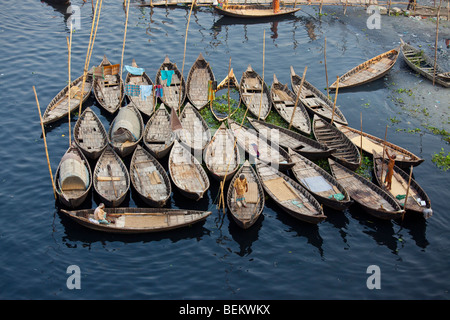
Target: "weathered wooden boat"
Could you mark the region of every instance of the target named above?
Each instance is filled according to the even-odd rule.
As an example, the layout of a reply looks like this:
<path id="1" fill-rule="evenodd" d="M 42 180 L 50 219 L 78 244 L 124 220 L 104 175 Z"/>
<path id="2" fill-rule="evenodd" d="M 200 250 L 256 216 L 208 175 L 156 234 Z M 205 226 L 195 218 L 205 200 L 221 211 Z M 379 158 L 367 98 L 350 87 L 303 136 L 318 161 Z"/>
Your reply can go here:
<path id="1" fill-rule="evenodd" d="M 201 52 L 192 66 L 188 74 L 186 82 L 186 94 L 189 100 L 196 109 L 199 110 L 206 106 L 210 101 L 210 89 L 213 93 L 213 85 L 215 81 L 215 77 L 211 67 L 209 63 L 205 59 Z"/>
<path id="2" fill-rule="evenodd" d="M 162 95 L 158 95 L 158 87 L 155 86 L 156 94 L 165 106 L 177 110 L 183 105 L 186 95 L 186 85 L 184 77 L 181 73 L 176 64 L 170 61 L 170 59 L 166 56 L 158 71 L 157 71 L 155 83 L 156 86 L 161 86 L 162 91 Z"/>
<path id="3" fill-rule="evenodd" d="M 324 144 L 312 139 L 308 138 L 303 135 L 288 129 L 260 120 L 247 117 L 248 121 L 257 132 L 267 138 L 267 141 L 271 141 L 276 143 L 286 149 L 290 148 L 309 159 L 317 159 L 328 158 L 335 149 L 330 149 Z"/>
<path id="4" fill-rule="evenodd" d="M 272 104 L 272 100 L 270 95 L 270 91 L 266 83 L 257 72 L 252 69 L 250 64 L 245 71 L 244 71 L 240 81 L 240 94 L 242 101 L 248 109 L 255 117 L 260 119 L 265 120 L 270 112 Z"/>
<path id="5" fill-rule="evenodd" d="M 345 189 L 333 176 L 316 164 L 305 157 L 290 149 L 288 151 L 295 165 L 291 170 L 293 173 L 297 181 L 306 189 L 322 204 L 335 210 L 342 211 L 348 208 L 353 202 Z"/>
<path id="6" fill-rule="evenodd" d="M 275 201 L 278 206 L 293 217 L 302 221 L 314 224 L 317 224 L 326 219 L 326 217 L 320 204 L 309 192 L 298 183 L 286 175 L 274 168 L 257 160 L 256 167 L 256 171 L 266 193 Z"/>
<path id="7" fill-rule="evenodd" d="M 407 173 L 396 165 L 394 165 L 394 172 L 392 178 L 391 190 L 388 190 L 383 183 L 387 172 L 388 160 L 384 159 L 384 165 L 382 162 L 382 155 L 374 151 L 374 159 L 373 163 L 375 176 L 379 186 L 395 198 L 402 208 L 408 212 L 414 212 L 423 215 L 426 219 L 432 215 L 432 211 L 430 199 L 422 187 L 412 177 L 410 183 L 409 182 L 409 173 Z M 406 194 L 408 194 L 408 198 L 406 198 Z M 408 189 L 408 182 L 410 187 Z M 406 206 L 405 205 L 405 199 L 406 199 Z"/>
<path id="8" fill-rule="evenodd" d="M 396 154 L 396 165 L 404 169 L 408 169 L 411 165 L 416 166 L 420 165 L 424 160 L 411 152 L 399 146 L 387 141 L 386 142 L 382 139 L 364 132 L 362 132 L 362 150 L 372 155 L 372 151 L 374 150 L 380 154 L 383 154 L 383 147 L 391 154 Z M 347 126 L 336 123 L 336 127 L 345 135 L 351 140 L 354 145 L 361 149 L 361 131 Z M 388 155 L 385 155 L 386 160 Z"/>
<path id="9" fill-rule="evenodd" d="M 330 122 L 332 118 L 334 123 L 336 122 L 344 124 L 348 124 L 346 118 L 338 106 L 334 106 L 334 104 L 329 98 L 310 83 L 305 79 L 302 88 L 299 99 L 310 113 L 312 115 L 316 114 Z M 297 95 L 299 91 L 302 77 L 296 74 L 292 66 L 290 68 L 291 80 L 291 84 L 293 92 Z"/>
<path id="10" fill-rule="evenodd" d="M 308 112 L 300 100 L 300 99 L 296 100 L 296 95 L 289 89 L 287 85 L 284 85 L 278 81 L 274 73 L 272 85 L 270 89 L 271 97 L 273 102 L 273 106 L 282 118 L 293 127 L 301 132 L 306 135 L 310 135 L 311 131 L 311 120 L 309 116 Z"/>
<path id="11" fill-rule="evenodd" d="M 67 86 L 59 92 L 52 100 L 48 105 L 42 116 L 42 120 L 44 125 L 54 122 L 68 116 L 69 110 L 69 86 Z M 83 74 L 72 82 L 70 88 L 70 112 L 79 110 L 80 103 L 84 103 L 88 99 L 93 87 L 93 81 L 92 76 L 89 72 L 86 77 L 84 85 L 83 93 L 82 95 L 83 79 Z"/>
<path id="12" fill-rule="evenodd" d="M 130 178 L 128 170 L 122 160 L 112 147 L 108 145 L 98 159 L 93 173 L 94 179 L 93 183 L 95 190 L 107 207 L 118 207 L 124 200 L 130 188 Z"/>
<path id="13" fill-rule="evenodd" d="M 371 82 L 378 79 L 382 77 L 390 71 L 394 65 L 398 58 L 400 51 L 400 47 L 399 47 L 378 55 L 358 65 L 339 77 L 339 89 L 349 88 L 354 87 Z M 335 90 L 337 85 L 337 80 L 328 88 Z"/>
<path id="14" fill-rule="evenodd" d="M 432 81 L 434 76 L 435 83 L 445 87 L 450 87 L 450 79 L 445 76 L 446 72 L 437 63 L 435 71 L 435 65 L 434 61 L 422 51 L 406 43 L 401 39 L 401 50 L 403 58 L 407 65 L 413 70 L 426 78 Z M 441 74 L 444 76 L 439 76 Z"/>
<path id="15" fill-rule="evenodd" d="M 152 207 L 161 207 L 166 204 L 172 192 L 170 179 L 165 170 L 155 157 L 152 156 L 149 152 L 139 145 L 138 145 L 134 151 L 130 164 L 130 179 L 132 184 L 142 200 Z"/>
<path id="16" fill-rule="evenodd" d="M 193 156 L 189 150 L 188 150 L 176 140 L 170 153 L 168 163 L 170 176 L 174 184 L 182 194 L 186 197 L 197 201 L 202 198 L 210 186 L 210 182 L 207 174 L 198 160 Z"/>
<path id="17" fill-rule="evenodd" d="M 120 65 L 112 65 L 105 55 L 99 66 L 94 70 L 93 77 L 94 78 L 93 87 L 94 94 L 101 107 L 102 107 L 111 114 L 114 114 L 121 106 L 125 96 L 124 85 L 120 72 Z"/>
<path id="18" fill-rule="evenodd" d="M 401 218 L 404 212 L 400 206 L 393 197 L 370 181 L 351 170 L 343 166 L 331 159 L 328 159 L 331 171 L 336 180 L 345 188 L 352 199 L 362 207 L 366 213 L 378 218 L 387 220 Z"/>
<path id="19" fill-rule="evenodd" d="M 128 72 L 125 81 L 125 92 L 131 104 L 135 106 L 140 112 L 149 117 L 153 114 L 156 104 L 157 100 L 154 93 L 153 87 L 154 83 L 145 71 L 139 70 L 143 73 L 138 72 L 135 74 Z M 138 69 L 140 69 L 133 58 L 131 67 Z"/>
<path id="20" fill-rule="evenodd" d="M 142 139 L 144 130 L 144 125 L 141 113 L 133 105 L 129 104 L 128 105 L 121 107 L 117 115 L 112 122 L 108 131 L 108 139 L 115 152 L 123 158 L 131 154 Z"/>
<path id="21" fill-rule="evenodd" d="M 215 93 L 215 97 L 214 101 L 210 104 L 210 108 L 213 115 L 219 122 L 223 121 L 230 117 L 238 110 L 241 103 L 240 90 L 240 85 L 234 73 L 232 67 L 228 74 L 217 86 Z M 223 98 L 224 94 L 225 96 L 224 100 Z"/>
<path id="22" fill-rule="evenodd" d="M 237 144 L 248 154 L 250 162 L 253 163 L 258 159 L 268 164 L 278 168 L 282 171 L 287 171 L 294 165 L 287 151 L 282 148 L 277 144 L 271 141 L 268 141 L 266 137 L 257 133 L 256 131 L 241 125 L 230 119 L 228 121 L 230 129 L 235 139 L 237 139 Z"/>
<path id="23" fill-rule="evenodd" d="M 80 116 L 75 124 L 74 129 L 74 140 L 77 145 L 89 159 L 97 159 L 101 154 L 106 147 L 108 143 L 108 139 L 106 130 L 103 125 L 99 118 L 91 108 L 87 107 Z"/>
<path id="24" fill-rule="evenodd" d="M 301 9 L 300 7 L 281 7 L 276 11 L 271 5 L 255 4 L 233 4 L 227 5 L 223 4 L 221 5 L 216 5 L 215 9 L 220 13 L 227 16 L 242 18 L 261 18 L 274 17 L 286 15 L 293 14 Z"/>
<path id="25" fill-rule="evenodd" d="M 235 144 L 234 137 L 230 131 L 223 122 L 217 130 L 205 149 L 204 154 L 204 160 L 206 167 L 214 179 L 222 181 L 223 179 L 230 180 L 239 168 L 240 162 L 240 153 L 237 145 Z"/>
<path id="26" fill-rule="evenodd" d="M 55 174 L 54 182 L 57 195 L 60 202 L 67 207 L 75 208 L 81 205 L 85 200 L 92 185 L 92 175 L 89 163 L 82 151 L 78 148 L 73 141 L 72 144 L 62 157 Z"/>
<path id="27" fill-rule="evenodd" d="M 256 222 L 263 211 L 265 204 L 264 189 L 255 171 L 247 159 L 244 163 L 234 175 L 229 185 L 227 193 L 227 205 L 231 213 L 233 219 L 242 229 L 248 229 Z M 234 185 L 235 181 L 239 178 L 242 173 L 245 177 L 248 184 L 248 191 L 244 194 L 246 203 L 246 207 L 236 204 L 236 193 Z"/>
<path id="28" fill-rule="evenodd" d="M 181 144 L 182 144 L 193 153 L 197 155 L 202 153 L 204 149 L 211 139 L 211 133 L 210 128 L 197 109 L 193 107 L 189 102 L 184 107 L 179 117 L 182 126 L 182 130 L 178 130 L 177 134 Z"/>
<path id="29" fill-rule="evenodd" d="M 122 207 L 120 208 L 105 208 L 104 210 L 107 214 L 107 219 L 110 220 L 110 224 L 101 224 L 96 221 L 94 217 L 94 213 L 95 209 L 86 209 L 69 211 L 62 209 L 60 211 L 81 225 L 94 230 L 110 233 L 125 234 L 135 234 L 157 232 L 161 232 L 188 226 L 205 220 L 211 213 L 211 211 L 205 211 L 178 209 L 156 208 L 130 208 Z"/>
<path id="30" fill-rule="evenodd" d="M 356 170 L 360 166 L 361 158 L 360 152 L 353 142 L 337 128 L 329 123 L 325 120 L 315 115 L 313 119 L 313 131 L 317 140 L 322 143 L 336 150 L 331 155 L 334 159 L 352 170 Z"/>
<path id="31" fill-rule="evenodd" d="M 175 140 L 175 135 L 171 128 L 170 115 L 164 105 L 162 103 L 159 107 L 148 121 L 145 127 L 143 138 L 144 146 L 149 150 L 152 155 L 158 159 L 164 158 L 170 151 L 172 147 Z"/>

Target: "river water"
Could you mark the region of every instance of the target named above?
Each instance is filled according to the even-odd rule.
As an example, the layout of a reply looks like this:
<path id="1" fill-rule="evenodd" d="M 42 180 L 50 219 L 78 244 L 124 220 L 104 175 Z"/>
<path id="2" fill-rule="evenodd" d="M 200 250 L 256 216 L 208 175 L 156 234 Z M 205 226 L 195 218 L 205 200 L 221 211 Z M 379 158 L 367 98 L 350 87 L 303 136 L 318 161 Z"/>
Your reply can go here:
<path id="1" fill-rule="evenodd" d="M 344 212 L 324 211 L 329 218 L 317 226 L 302 223 L 280 210 L 272 200 L 267 199 L 263 216 L 250 230 L 242 230 L 226 215 L 216 209 L 218 183 L 212 182 L 206 197 L 195 204 L 174 191 L 169 207 L 211 210 L 212 214 L 205 222 L 175 231 L 141 236 L 117 236 L 91 231 L 60 215 L 54 200 L 37 106 L 32 87 L 35 86 L 42 112 L 57 92 L 65 86 L 68 78 L 66 37 L 70 36 L 65 12 L 43 1 L 25 0 L 13 4 L 6 1 L 0 2 L 0 90 L 3 103 L 0 112 L 1 201 L 0 206 L 0 299 L 112 299 L 189 300 L 218 299 L 222 300 L 383 299 L 449 299 L 450 221 L 448 210 L 449 174 L 432 163 L 432 156 L 443 148 L 447 154 L 450 148 L 441 135 L 434 134 L 425 127 L 429 125 L 449 131 L 449 91 L 437 86 L 411 72 L 400 58 L 386 78 L 353 90 L 339 91 L 337 102 L 352 127 L 359 128 L 362 114 L 364 131 L 383 138 L 388 124 L 387 139 L 426 159 L 424 163 L 414 169 L 414 176 L 431 198 L 434 215 L 429 219 L 408 216 L 402 221 L 378 221 L 354 206 Z M 218 80 L 226 75 L 230 58 L 238 80 L 249 63 L 258 73 L 263 74 L 270 84 L 274 73 L 281 82 L 289 83 L 290 64 L 300 75 L 307 65 L 307 79 L 321 90 L 326 88 L 323 39 L 327 39 L 326 54 L 328 75 L 330 83 L 353 66 L 397 46 L 402 37 L 434 57 L 435 22 L 431 20 L 381 16 L 381 29 L 369 29 L 366 23 L 368 16 L 362 8 L 349 8 L 344 16 L 342 8 L 325 8 L 321 17 L 316 8 L 308 7 L 292 16 L 272 22 L 257 21 L 253 22 L 224 18 L 208 7 L 194 9 L 190 20 L 184 68 L 184 76 L 200 52 L 209 61 Z M 184 40 L 190 7 L 163 8 L 139 8 L 131 1 L 123 63 L 130 65 L 132 58 L 154 78 L 166 54 L 181 68 L 183 64 Z M 120 1 L 104 0 L 91 65 L 97 65 L 105 53 L 112 63 L 120 63 L 126 14 Z M 81 0 L 71 2 L 79 8 L 79 28 L 73 33 L 72 56 L 72 80 L 82 73 L 91 29 L 92 11 L 90 1 L 85 4 Z M 69 144 L 68 121 L 61 121 L 46 128 L 49 157 L 53 173 Z M 449 51 L 443 39 L 449 38 L 449 23 L 441 20 L 438 59 L 448 70 Z M 67 267 L 77 265 L 81 275 L 81 289 L 69 289 Z M 381 289 L 368 289 L 368 266 L 379 266 Z M 93 108 L 108 128 L 111 117 L 101 111 L 93 96 L 85 104 Z M 143 205 L 132 191 L 122 206 Z M 95 195 L 90 195 L 86 207 L 95 206 L 99 201 Z M 411 89 L 414 95 L 409 95 L 398 89 Z"/>

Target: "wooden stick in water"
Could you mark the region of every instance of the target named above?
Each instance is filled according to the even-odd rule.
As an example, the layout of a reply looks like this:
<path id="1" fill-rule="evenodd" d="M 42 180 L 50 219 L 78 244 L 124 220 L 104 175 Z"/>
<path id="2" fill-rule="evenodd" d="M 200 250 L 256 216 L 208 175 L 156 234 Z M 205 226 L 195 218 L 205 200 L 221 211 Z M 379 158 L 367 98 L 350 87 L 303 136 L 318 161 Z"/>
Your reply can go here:
<path id="1" fill-rule="evenodd" d="M 128 0 L 127 4 L 126 13 L 125 29 L 124 34 L 123 43 L 121 59 L 120 69 L 120 73 L 119 76 L 122 77 L 123 63 L 124 51 L 126 40 L 127 29 L 128 19 L 129 8 L 130 0 Z M 124 4 L 125 4 L 125 0 L 124 0 Z"/>
<path id="2" fill-rule="evenodd" d="M 73 25 L 71 22 L 70 27 L 70 41 L 68 37 L 66 37 L 68 49 L 68 99 L 68 117 L 69 137 L 69 147 L 71 144 L 71 49 L 72 41 Z M 83 97 L 83 92 L 81 94 Z"/>
<path id="3" fill-rule="evenodd" d="M 362 121 L 362 111 L 360 114 L 361 128 L 360 136 L 361 134 L 360 141 L 360 150 L 361 148 L 360 154 L 361 152 L 360 161 L 360 165 L 362 165 L 363 152 L 363 148 L 362 146 L 363 142 L 363 138 Z"/>
<path id="4" fill-rule="evenodd" d="M 326 38 L 325 36 L 324 45 L 324 59 L 325 69 L 326 79 L 327 91 L 327 95 L 328 99 L 330 99 L 329 90 L 329 85 L 327 71 L 326 53 Z"/>
<path id="5" fill-rule="evenodd" d="M 408 198 L 410 186 L 411 181 L 412 177 L 413 170 L 413 166 L 411 164 L 410 171 L 410 172 L 408 184 L 406 193 L 405 200 L 403 208 L 404 211 L 402 215 L 402 219 L 403 221 L 404 214 L 406 211 L 406 206 Z"/>
<path id="6" fill-rule="evenodd" d="M 441 6 L 442 0 L 440 0 L 440 3 L 438 9 L 436 23 L 436 28 L 435 47 L 435 54 L 434 61 L 433 80 L 433 87 L 435 84 L 435 79 L 437 72 L 436 68 L 437 66 L 437 53 L 438 41 L 439 23 L 439 19 Z"/>
<path id="7" fill-rule="evenodd" d="M 332 112 L 331 124 L 333 124 L 335 111 L 337 97 L 338 93 L 339 83 L 339 76 L 337 76 L 336 89 L 334 102 Z"/>
<path id="8" fill-rule="evenodd" d="M 301 92 L 305 79 L 307 69 L 307 65 L 304 70 L 302 78 L 299 89 L 297 95 L 295 103 L 294 108 L 289 125 L 288 129 L 290 130 L 293 122 L 294 117 L 298 103 L 299 98 L 301 94 Z"/>
<path id="9" fill-rule="evenodd" d="M 386 145 L 387 133 L 388 125 L 386 125 L 385 136 L 384 142 L 383 145 L 383 153 L 381 161 L 381 180 L 383 180 L 384 163 L 385 161 L 384 162 L 385 152 Z M 383 181 L 380 182 L 383 184 Z"/>
<path id="10" fill-rule="evenodd" d="M 260 104 L 258 116 L 258 120 L 260 120 L 260 116 L 262 107 L 262 102 L 264 90 L 264 76 L 265 58 L 265 31 L 264 29 L 263 36 L 263 72 L 262 76 L 261 93 Z"/>

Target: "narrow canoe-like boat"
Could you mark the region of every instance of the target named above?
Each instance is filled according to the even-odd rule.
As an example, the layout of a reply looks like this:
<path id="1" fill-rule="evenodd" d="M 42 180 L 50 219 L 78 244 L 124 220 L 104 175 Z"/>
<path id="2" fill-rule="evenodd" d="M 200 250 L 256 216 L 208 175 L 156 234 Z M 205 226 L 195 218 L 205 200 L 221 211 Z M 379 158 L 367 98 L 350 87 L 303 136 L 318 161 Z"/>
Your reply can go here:
<path id="1" fill-rule="evenodd" d="M 247 117 L 248 121 L 257 132 L 267 138 L 267 141 L 272 141 L 286 149 L 290 148 L 309 159 L 317 159 L 328 158 L 336 150 L 329 148 L 324 144 L 312 139 L 308 138 L 303 135 L 288 129 L 259 120 Z"/>
<path id="2" fill-rule="evenodd" d="M 263 211 L 265 203 L 264 190 L 260 180 L 259 179 L 257 174 L 248 161 L 245 161 L 233 177 L 229 185 L 227 195 L 227 205 L 231 213 L 232 218 L 241 228 L 246 229 L 250 228 L 257 220 Z M 242 173 L 245 177 L 248 184 L 248 191 L 245 193 L 246 207 L 240 206 L 236 203 L 236 193 L 234 185 L 235 181 L 239 178 Z"/>
<path id="3" fill-rule="evenodd" d="M 416 166 L 420 165 L 424 160 L 411 152 L 399 146 L 384 140 L 378 137 L 362 132 L 362 150 L 370 154 L 371 154 L 374 149 L 378 154 L 383 154 L 383 147 L 391 154 L 396 154 L 396 165 L 404 169 L 408 169 L 411 165 Z M 345 135 L 359 148 L 361 148 L 361 131 L 353 128 L 336 123 L 336 127 Z M 385 157 L 387 160 L 387 156 L 385 153 Z"/>
<path id="4" fill-rule="evenodd" d="M 157 86 L 161 86 L 162 92 L 162 97 L 160 94 L 159 98 L 163 104 L 172 109 L 178 110 L 183 104 L 186 96 L 186 85 L 184 77 L 181 73 L 176 64 L 170 61 L 170 59 L 166 56 L 158 71 L 156 75 L 156 79 L 155 84 Z M 155 90 L 159 90 L 156 86 Z"/>
<path id="5" fill-rule="evenodd" d="M 359 204 L 363 208 L 365 212 L 375 217 L 386 220 L 401 218 L 404 212 L 400 206 L 394 198 L 375 184 L 351 170 L 330 159 L 328 159 L 331 171 L 336 180 L 343 186 L 353 200 Z"/>
<path id="6" fill-rule="evenodd" d="M 170 153 L 169 160 L 169 172 L 172 180 L 175 185 L 184 196 L 191 199 L 196 200 L 203 198 L 204 194 L 210 187 L 210 182 L 207 174 L 198 160 L 183 146 L 176 140 Z"/>
<path id="7" fill-rule="evenodd" d="M 239 168 L 240 162 L 240 153 L 238 147 L 234 141 L 234 137 L 230 131 L 223 122 L 222 123 L 205 149 L 204 156 L 204 161 L 208 170 L 214 179 L 222 181 L 226 175 L 226 180 L 230 180 Z"/>
<path id="8" fill-rule="evenodd" d="M 144 125 L 141 113 L 132 104 L 120 108 L 118 114 L 112 122 L 108 131 L 108 139 L 115 152 L 123 158 L 131 154 L 142 139 L 144 130 Z"/>
<path id="9" fill-rule="evenodd" d="M 151 154 L 142 147 L 139 144 L 134 151 L 130 164 L 130 179 L 132 184 L 142 200 L 152 207 L 161 207 L 166 204 L 172 192 L 170 179 L 163 167 Z"/>
<path id="10" fill-rule="evenodd" d="M 212 85 L 215 81 L 215 77 L 210 65 L 204 58 L 201 52 L 198 57 L 192 66 L 188 74 L 186 82 L 186 93 L 189 100 L 196 109 L 199 110 L 206 106 L 210 102 L 209 91 L 211 85 L 211 93 L 213 89 Z"/>
<path id="11" fill-rule="evenodd" d="M 378 79 L 382 77 L 390 71 L 394 65 L 398 58 L 400 52 L 400 48 L 396 48 L 388 51 L 376 56 L 353 68 L 341 76 L 339 78 L 339 89 L 349 88 L 354 87 L 371 82 Z M 335 90 L 337 85 L 337 81 L 328 88 Z"/>
<path id="12" fill-rule="evenodd" d="M 118 207 L 124 200 L 130 188 L 130 178 L 128 170 L 119 155 L 108 145 L 97 161 L 93 174 L 94 178 L 93 184 L 95 190 L 107 207 Z"/>
<path id="13" fill-rule="evenodd" d="M 240 85 L 234 73 L 232 67 L 228 74 L 217 86 L 215 93 L 215 100 L 210 104 L 210 108 L 213 115 L 219 122 L 223 121 L 232 116 L 238 109 L 241 103 L 240 90 Z"/>
<path id="14" fill-rule="evenodd" d="M 432 81 L 434 76 L 435 82 L 445 87 L 450 87 L 450 79 L 445 75 L 449 72 L 445 72 L 437 63 L 435 71 L 435 65 L 434 61 L 422 51 L 406 43 L 401 39 L 401 49 L 402 55 L 406 63 L 410 68 L 426 78 Z"/>
<path id="15" fill-rule="evenodd" d="M 313 121 L 313 131 L 317 140 L 331 148 L 335 149 L 331 156 L 337 161 L 344 165 L 352 170 L 356 170 L 360 166 L 361 156 L 359 150 L 352 141 L 337 128 L 318 116 L 314 116 Z"/>
<path id="16" fill-rule="evenodd" d="M 270 112 L 272 104 L 272 100 L 270 95 L 270 91 L 266 83 L 257 72 L 252 69 L 250 64 L 245 71 L 244 71 L 240 81 L 240 94 L 242 101 L 248 109 L 255 117 L 260 119 L 265 120 Z"/>
<path id="17" fill-rule="evenodd" d="M 293 127 L 301 132 L 306 135 L 310 135 L 311 131 L 311 120 L 306 109 L 300 100 L 301 99 L 296 100 L 296 95 L 289 89 L 287 85 L 284 85 L 278 81 L 274 73 L 272 85 L 270 89 L 271 97 L 273 102 L 273 106 L 282 118 Z"/>
<path id="18" fill-rule="evenodd" d="M 101 107 L 102 107 L 111 114 L 114 114 L 121 106 L 125 96 L 124 85 L 120 72 L 120 65 L 112 65 L 105 55 L 100 65 L 96 69 L 93 76 L 94 78 L 93 90 L 96 98 Z M 102 71 L 103 75 L 97 74 Z"/>
<path id="19" fill-rule="evenodd" d="M 175 140 L 175 135 L 171 128 L 170 115 L 164 105 L 162 103 L 159 107 L 148 121 L 145 127 L 144 133 L 143 140 L 145 147 L 149 150 L 152 155 L 158 159 L 164 158 L 170 151 L 172 147 Z"/>
<path id="20" fill-rule="evenodd" d="M 338 106 L 334 107 L 334 103 L 324 94 L 315 87 L 305 79 L 302 88 L 299 99 L 307 109 L 313 115 L 315 114 L 329 121 L 333 118 L 333 122 L 336 122 L 344 124 L 349 124 Z M 302 77 L 296 74 L 292 66 L 290 67 L 291 75 L 291 84 L 293 92 L 297 95 L 299 91 Z"/>
<path id="21" fill-rule="evenodd" d="M 128 72 L 125 81 L 125 92 L 131 104 L 132 104 L 141 112 L 148 117 L 149 117 L 153 114 L 155 106 L 157 100 L 154 94 L 153 86 L 153 82 L 146 72 L 140 69 L 133 58 L 131 67 L 136 69 L 132 71 L 136 70 L 135 74 Z M 139 90 L 135 90 L 138 86 Z"/>
<path id="22" fill-rule="evenodd" d="M 108 143 L 108 139 L 106 130 L 104 126 L 98 117 L 93 110 L 88 106 L 83 112 L 75 124 L 74 129 L 74 140 L 77 145 L 89 159 L 97 159 L 101 154 L 106 147 Z"/>
<path id="23" fill-rule="evenodd" d="M 374 155 L 374 173 L 379 186 L 384 190 L 392 195 L 406 212 L 413 212 L 421 214 L 426 218 L 431 217 L 432 212 L 430 199 L 422 187 L 412 177 L 410 183 L 409 182 L 409 174 L 394 164 L 394 172 L 392 178 L 391 190 L 387 190 L 384 183 L 383 184 L 387 170 L 388 162 L 385 158 L 383 165 L 382 160 L 382 155 L 375 152 Z M 407 202 L 405 207 L 406 194 L 408 194 Z M 408 182 L 410 187 L 408 189 Z"/>
<path id="24" fill-rule="evenodd" d="M 197 109 L 193 107 L 190 103 L 187 103 L 183 109 L 182 113 L 179 117 L 182 127 L 182 129 L 178 131 L 178 136 L 181 143 L 182 144 L 193 153 L 197 155 L 202 153 L 204 149 L 211 139 L 211 132 L 208 125 L 201 115 Z"/>
<path id="25" fill-rule="evenodd" d="M 292 216 L 302 221 L 314 224 L 317 224 L 326 219 L 326 217 L 320 204 L 309 192 L 298 183 L 276 169 L 259 161 L 256 163 L 256 171 L 266 192 L 276 203 L 279 207 Z"/>
<path id="26" fill-rule="evenodd" d="M 255 18 L 274 17 L 286 15 L 293 14 L 301 9 L 300 7 L 295 8 L 293 7 L 281 7 L 276 12 L 272 6 L 257 4 L 234 4 L 230 5 L 218 5 L 214 8 L 220 13 L 227 16 L 242 18 Z"/>
<path id="27" fill-rule="evenodd" d="M 85 200 L 92 185 L 92 175 L 89 163 L 82 151 L 78 148 L 73 141 L 72 144 L 65 153 L 61 159 L 55 175 L 55 186 L 59 201 L 66 206 L 71 208 L 75 208 L 81 205 Z"/>
<path id="28" fill-rule="evenodd" d="M 326 206 L 335 210 L 341 211 L 347 209 L 353 202 L 344 187 L 329 173 L 313 162 L 290 149 L 288 151 L 292 159 L 295 164 L 293 168 L 291 169 L 298 182 L 314 196 L 321 203 Z"/>
<path id="29" fill-rule="evenodd" d="M 48 124 L 54 122 L 63 118 L 67 116 L 69 112 L 69 86 L 67 86 L 59 92 L 52 100 L 48 105 L 42 117 L 43 125 Z M 80 103 L 84 103 L 88 98 L 92 90 L 93 84 L 92 76 L 89 72 L 86 77 L 84 87 L 83 94 L 81 94 L 83 85 L 83 75 L 82 75 L 73 81 L 70 87 L 70 112 L 76 111 L 79 109 Z"/>
<path id="30" fill-rule="evenodd" d="M 211 214 L 211 211 L 203 211 L 179 209 L 155 208 L 128 208 L 122 207 L 120 208 L 105 208 L 106 218 L 112 222 L 109 224 L 101 224 L 96 221 L 94 217 L 94 213 L 95 209 L 86 209 L 69 211 L 62 209 L 60 211 L 81 225 L 94 230 L 110 233 L 125 234 L 133 234 L 157 232 L 161 232 L 188 226 L 204 220 Z"/>
<path id="31" fill-rule="evenodd" d="M 230 129 L 235 139 L 237 139 L 237 143 L 249 156 L 250 162 L 253 163 L 258 159 L 270 165 L 278 168 L 282 171 L 288 171 L 294 164 L 291 160 L 289 154 L 277 144 L 271 141 L 268 141 L 266 137 L 257 133 L 256 131 L 241 125 L 230 119 L 228 121 Z"/>

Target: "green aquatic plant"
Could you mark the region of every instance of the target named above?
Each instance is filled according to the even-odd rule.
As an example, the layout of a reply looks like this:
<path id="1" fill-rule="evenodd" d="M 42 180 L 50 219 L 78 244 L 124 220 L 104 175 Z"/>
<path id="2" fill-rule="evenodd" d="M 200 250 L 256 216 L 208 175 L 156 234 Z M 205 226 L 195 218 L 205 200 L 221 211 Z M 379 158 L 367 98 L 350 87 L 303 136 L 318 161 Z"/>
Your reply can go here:
<path id="1" fill-rule="evenodd" d="M 372 177 L 373 162 L 372 158 L 367 155 L 363 153 L 361 156 L 362 161 L 360 167 L 354 171 L 357 173 L 357 174 L 371 181 Z"/>
<path id="2" fill-rule="evenodd" d="M 434 163 L 440 168 L 444 171 L 448 171 L 450 168 L 450 153 L 449 151 L 446 155 L 443 147 L 441 150 L 439 153 L 435 153 L 432 157 L 432 162 Z"/>

